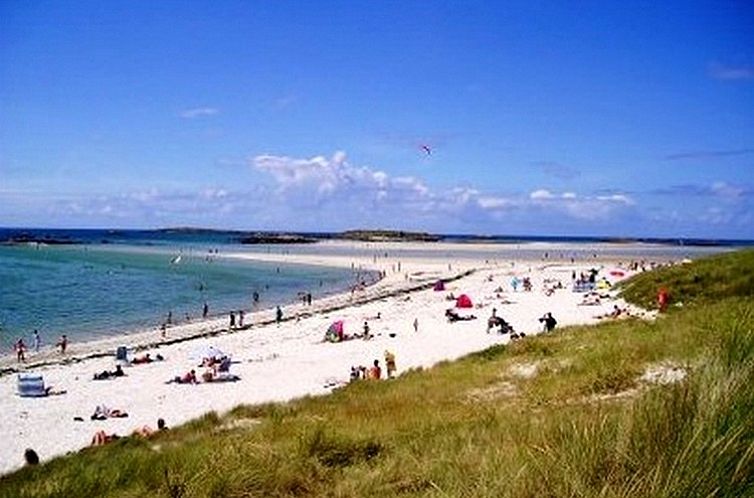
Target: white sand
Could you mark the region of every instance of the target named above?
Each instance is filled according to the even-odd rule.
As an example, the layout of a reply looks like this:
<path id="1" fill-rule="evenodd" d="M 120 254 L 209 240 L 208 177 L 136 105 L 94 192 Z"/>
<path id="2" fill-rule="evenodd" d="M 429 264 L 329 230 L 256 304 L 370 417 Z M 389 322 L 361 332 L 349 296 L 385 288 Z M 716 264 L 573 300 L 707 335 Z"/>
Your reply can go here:
<path id="1" fill-rule="evenodd" d="M 337 311 L 324 311 L 279 325 L 261 325 L 242 331 L 151 348 L 148 352 L 165 356 L 166 361 L 125 368 L 127 377 L 103 381 L 92 381 L 93 373 L 114 368 L 114 357 L 101 357 L 35 367 L 34 371 L 43 373 L 47 384 L 68 391 L 63 395 L 40 398 L 22 398 L 16 395 L 16 374 L 0 376 L 3 415 L 0 421 L 0 474 L 22 466 L 24 448 L 34 448 L 44 460 L 86 447 L 97 430 L 126 435 L 143 425 L 155 426 L 157 417 L 163 417 L 171 427 L 213 410 L 221 413 L 241 404 L 288 400 L 305 395 L 329 393 L 329 381 L 347 382 L 351 365 L 369 365 L 377 358 L 384 370 L 384 351 L 389 350 L 396 354 L 398 373 L 411 368 L 426 367 L 510 340 L 507 336 L 486 333 L 486 321 L 493 307 L 519 331 L 534 334 L 542 329 L 537 319 L 546 311 L 552 312 L 560 326 L 597 322 L 595 316 L 609 312 L 616 301 L 605 301 L 599 306 L 576 306 L 583 296 L 570 291 L 571 271 L 587 270 L 589 263 L 544 266 L 542 262 L 505 262 L 461 261 L 449 262 L 442 257 L 442 245 L 437 248 L 437 258 L 401 259 L 401 273 L 392 271 L 398 260 L 328 256 L 232 255 L 240 257 L 302 263 L 350 266 L 352 262 L 365 268 L 388 271 L 386 278 L 365 292 L 316 300 L 311 310 L 340 306 L 347 306 Z M 164 384 L 169 379 L 197 367 L 189 354 L 201 344 L 211 344 L 230 354 L 234 361 L 231 371 L 242 379 L 235 383 L 187 385 Z M 117 344 L 147 345 L 159 339 L 158 332 L 151 332 L 70 347 L 69 357 L 83 357 L 104 350 L 113 351 Z M 366 318 L 375 337 L 370 342 L 358 339 L 336 344 L 323 342 L 324 333 L 331 321 L 345 320 L 347 334 L 360 333 Z M 422 290 L 348 306 L 352 299 L 371 298 L 459 274 L 473 268 L 473 274 L 449 284 L 445 292 Z M 478 320 L 450 323 L 444 317 L 444 310 L 453 305 L 444 298 L 448 292 L 469 294 L 478 307 L 460 312 L 478 316 Z M 227 324 L 224 318 L 169 329 L 169 339 L 222 329 Z M 98 403 L 128 411 L 128 418 L 92 422 L 89 418 Z M 510 281 L 512 275 L 530 276 L 535 291 L 511 293 Z M 566 288 L 548 297 L 542 291 L 544 278 L 558 278 Z M 273 309 L 247 315 L 247 323 L 273 320 Z M 300 305 L 285 307 L 287 318 L 310 310 Z M 502 286 L 512 304 L 501 304 L 493 289 Z M 30 363 L 49 360 L 58 356 L 50 352 L 30 357 Z M 396 247 L 389 244 L 372 244 L 370 248 Z M 413 332 L 413 319 L 419 320 L 419 332 Z M 0 366 L 10 366 L 6 357 Z M 72 420 L 82 416 L 83 423 Z"/>

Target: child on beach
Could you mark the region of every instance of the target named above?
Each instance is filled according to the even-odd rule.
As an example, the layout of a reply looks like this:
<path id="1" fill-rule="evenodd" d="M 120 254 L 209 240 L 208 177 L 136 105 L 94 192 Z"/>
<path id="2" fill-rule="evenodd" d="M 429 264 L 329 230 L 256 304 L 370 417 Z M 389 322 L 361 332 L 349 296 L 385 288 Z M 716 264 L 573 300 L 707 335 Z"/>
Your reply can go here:
<path id="1" fill-rule="evenodd" d="M 387 377 L 390 379 L 394 377 L 394 374 L 396 370 L 396 363 L 395 356 L 391 351 L 386 350 L 384 354 L 385 361 L 387 373 Z"/>

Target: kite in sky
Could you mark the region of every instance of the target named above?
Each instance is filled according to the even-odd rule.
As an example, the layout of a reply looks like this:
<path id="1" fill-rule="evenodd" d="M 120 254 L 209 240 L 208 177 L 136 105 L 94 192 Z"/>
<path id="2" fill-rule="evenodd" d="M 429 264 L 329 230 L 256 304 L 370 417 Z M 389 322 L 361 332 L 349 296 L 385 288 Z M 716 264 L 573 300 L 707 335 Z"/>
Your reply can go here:
<path id="1" fill-rule="evenodd" d="M 426 155 L 431 155 L 431 150 L 429 146 L 425 144 L 421 145 L 422 150 L 423 150 L 428 154 Z"/>

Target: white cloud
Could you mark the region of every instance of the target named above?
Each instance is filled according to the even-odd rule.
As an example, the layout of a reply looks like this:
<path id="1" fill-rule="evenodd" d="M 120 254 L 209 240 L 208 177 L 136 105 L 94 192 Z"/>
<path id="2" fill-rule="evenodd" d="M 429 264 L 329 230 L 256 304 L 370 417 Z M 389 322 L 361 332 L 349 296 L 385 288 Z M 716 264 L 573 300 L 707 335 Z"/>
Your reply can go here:
<path id="1" fill-rule="evenodd" d="M 613 194 L 609 195 L 605 195 L 597 196 L 596 199 L 602 201 L 612 202 L 624 204 L 629 205 L 633 205 L 634 201 L 626 195 L 622 194 Z"/>
<path id="2" fill-rule="evenodd" d="M 516 206 L 517 204 L 514 200 L 506 198 L 497 197 L 489 196 L 478 197 L 477 201 L 478 205 L 483 209 L 487 210 L 491 210 L 502 209 Z"/>
<path id="3" fill-rule="evenodd" d="M 179 117 L 186 119 L 193 119 L 198 117 L 202 117 L 215 115 L 219 113 L 219 109 L 212 107 L 198 107 L 194 108 L 186 109 L 179 113 Z"/>
<path id="4" fill-rule="evenodd" d="M 250 162 L 255 169 L 270 174 L 277 184 L 277 193 L 282 196 L 294 196 L 299 199 L 304 195 L 309 201 L 325 202 L 337 194 L 340 198 L 357 196 L 366 201 L 383 201 L 388 199 L 415 200 L 430 196 L 429 188 L 421 181 L 413 177 L 391 177 L 383 171 L 351 165 L 343 151 L 337 151 L 330 159 L 318 155 L 308 159 L 299 159 L 286 156 L 262 155 L 254 157 Z"/>
<path id="5" fill-rule="evenodd" d="M 744 195 L 744 189 L 727 183 L 722 181 L 717 182 L 713 183 L 710 190 L 715 195 L 726 199 L 733 200 L 738 199 Z"/>
<path id="6" fill-rule="evenodd" d="M 529 197 L 533 200 L 548 200 L 554 197 L 552 193 L 548 190 L 544 189 L 539 189 L 530 193 Z"/>

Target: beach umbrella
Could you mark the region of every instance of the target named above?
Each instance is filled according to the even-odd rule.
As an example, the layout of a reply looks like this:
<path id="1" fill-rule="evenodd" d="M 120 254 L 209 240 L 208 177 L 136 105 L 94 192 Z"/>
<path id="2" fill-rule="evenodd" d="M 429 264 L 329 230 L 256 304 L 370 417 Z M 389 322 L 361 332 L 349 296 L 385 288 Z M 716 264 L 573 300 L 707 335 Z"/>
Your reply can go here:
<path id="1" fill-rule="evenodd" d="M 196 347 L 190 352 L 189 358 L 193 360 L 203 360 L 209 358 L 222 358 L 228 356 L 218 348 L 212 345 L 204 344 Z"/>

